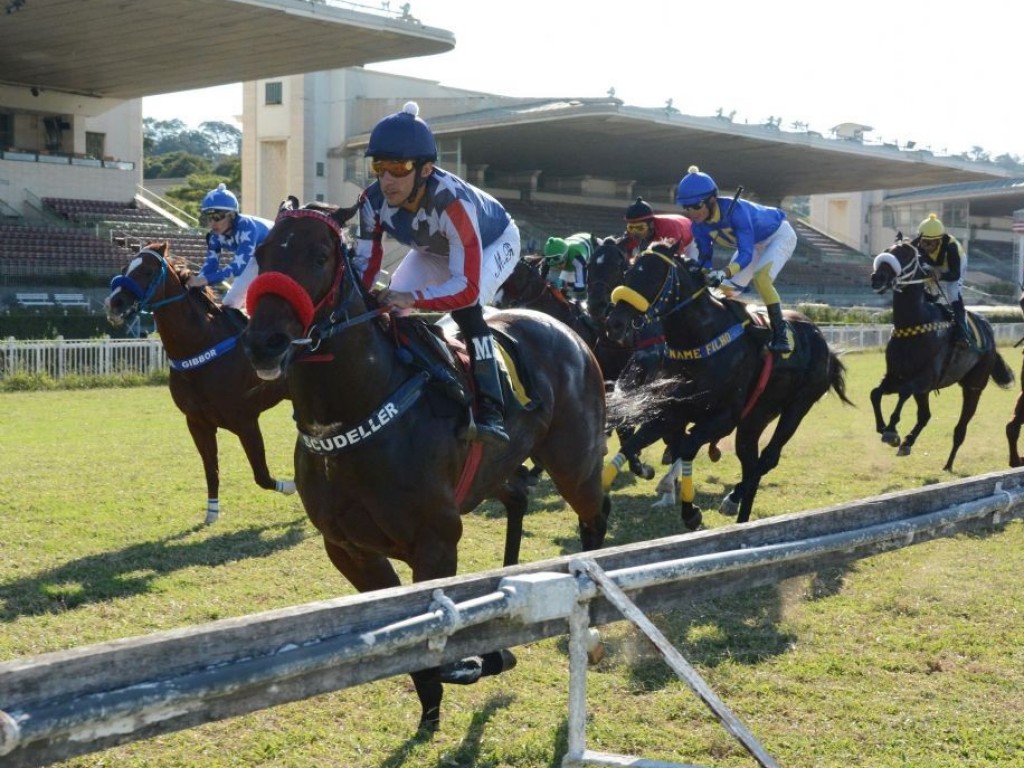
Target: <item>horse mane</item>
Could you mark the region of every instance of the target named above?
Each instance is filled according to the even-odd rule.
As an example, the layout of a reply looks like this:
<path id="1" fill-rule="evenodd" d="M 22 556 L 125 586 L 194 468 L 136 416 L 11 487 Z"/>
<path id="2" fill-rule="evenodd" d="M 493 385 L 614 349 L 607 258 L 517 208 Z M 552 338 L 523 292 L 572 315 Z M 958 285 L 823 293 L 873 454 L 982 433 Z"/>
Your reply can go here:
<path id="1" fill-rule="evenodd" d="M 182 285 L 186 287 L 188 279 L 193 275 L 192 269 L 184 258 L 172 254 L 169 241 L 154 241 L 144 245 L 143 250 L 149 250 L 163 254 L 175 275 Z M 188 289 L 189 294 L 195 294 L 205 302 L 209 311 L 214 314 L 221 314 L 223 309 L 216 299 L 211 287 L 207 285 L 200 289 Z"/>

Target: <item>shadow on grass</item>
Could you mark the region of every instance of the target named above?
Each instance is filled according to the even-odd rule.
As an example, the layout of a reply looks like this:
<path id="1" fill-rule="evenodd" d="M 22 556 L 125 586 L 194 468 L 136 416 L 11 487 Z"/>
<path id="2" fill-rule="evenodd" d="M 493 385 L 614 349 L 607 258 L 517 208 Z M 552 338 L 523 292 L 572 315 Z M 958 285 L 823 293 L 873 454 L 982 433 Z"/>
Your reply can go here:
<path id="1" fill-rule="evenodd" d="M 201 525 L 164 539 L 135 545 L 118 550 L 81 558 L 58 567 L 0 585 L 0 622 L 11 622 L 22 616 L 57 614 L 91 603 L 139 595 L 148 591 L 154 579 L 179 570 L 197 566 L 214 568 L 238 560 L 270 556 L 275 553 L 298 545 L 309 533 L 305 515 L 291 522 L 280 525 L 253 527 L 208 537 L 200 541 L 182 541 L 207 527 Z"/>

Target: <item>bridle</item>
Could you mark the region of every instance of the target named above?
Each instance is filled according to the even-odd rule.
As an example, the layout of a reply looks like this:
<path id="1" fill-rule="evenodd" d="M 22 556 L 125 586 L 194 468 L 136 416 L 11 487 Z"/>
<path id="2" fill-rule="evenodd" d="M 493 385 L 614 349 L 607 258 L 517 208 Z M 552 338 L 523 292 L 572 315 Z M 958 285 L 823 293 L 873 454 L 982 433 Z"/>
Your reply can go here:
<path id="1" fill-rule="evenodd" d="M 655 250 L 648 250 L 641 255 L 641 259 L 647 256 L 656 256 L 667 264 L 668 268 L 660 287 L 651 301 L 634 289 L 626 285 L 621 285 L 612 290 L 612 304 L 622 301 L 636 309 L 639 315 L 632 320 L 634 329 L 638 329 L 647 322 L 658 320 L 683 309 L 697 300 L 707 289 L 707 285 L 702 285 L 693 292 L 688 294 L 684 291 L 678 271 L 679 265 L 670 257 Z"/>
<path id="2" fill-rule="evenodd" d="M 145 248 L 137 253 L 135 257 L 152 256 L 157 260 L 160 270 L 156 277 L 149 282 L 148 286 L 144 289 L 128 274 L 117 275 L 111 280 L 110 287 L 112 293 L 119 288 L 124 289 L 136 298 L 131 307 L 138 312 L 151 312 L 155 309 L 170 303 L 186 298 L 187 290 L 181 285 L 182 291 L 153 303 L 153 298 L 166 281 L 170 270 L 166 258 L 161 254 L 151 249 Z"/>
<path id="3" fill-rule="evenodd" d="M 911 244 L 907 244 L 913 251 L 913 258 L 904 265 L 891 251 L 884 251 L 875 257 L 872 268 L 874 272 L 878 272 L 883 265 L 888 266 L 894 274 L 893 278 L 889 280 L 887 286 L 883 286 L 879 291 L 889 288 L 895 292 L 901 291 L 904 287 L 921 284 L 928 282 L 931 278 L 926 274 L 921 261 L 921 255 L 919 249 Z M 920 273 L 921 277 L 917 277 Z"/>

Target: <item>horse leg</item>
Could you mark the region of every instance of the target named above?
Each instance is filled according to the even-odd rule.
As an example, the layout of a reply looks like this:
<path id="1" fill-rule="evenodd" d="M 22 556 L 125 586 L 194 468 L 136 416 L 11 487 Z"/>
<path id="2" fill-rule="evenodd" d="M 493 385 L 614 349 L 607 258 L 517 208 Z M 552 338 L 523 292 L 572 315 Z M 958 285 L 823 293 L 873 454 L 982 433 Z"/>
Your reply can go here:
<path id="1" fill-rule="evenodd" d="M 265 444 L 257 418 L 251 421 L 236 432 L 254 475 L 254 479 L 258 486 L 267 490 L 273 490 L 288 495 L 294 493 L 296 488 L 293 480 L 277 480 L 271 476 L 266 460 Z"/>
<path id="2" fill-rule="evenodd" d="M 639 452 L 626 454 L 628 465 L 633 474 L 646 480 L 652 479 L 655 473 L 654 468 L 642 461 Z M 628 426 L 618 428 L 615 430 L 621 446 L 627 443 L 636 431 L 634 427 Z"/>
<path id="3" fill-rule="evenodd" d="M 741 465 L 741 480 L 734 492 L 739 490 L 742 496 L 739 500 L 739 511 L 736 519 L 736 523 L 744 523 L 749 521 L 755 495 L 758 489 L 761 477 L 758 450 L 758 442 L 763 426 L 758 428 L 748 426 L 744 428 L 738 428 L 736 438 L 736 453 Z"/>
<path id="4" fill-rule="evenodd" d="M 496 497 L 506 509 L 506 534 L 503 561 L 503 567 L 519 564 L 520 548 L 523 532 L 523 521 L 528 508 L 528 476 L 516 472 L 497 492 Z"/>
<path id="5" fill-rule="evenodd" d="M 904 439 L 897 452 L 897 456 L 909 456 L 918 436 L 930 420 L 931 415 L 927 392 L 923 393 L 918 393 L 913 395 L 915 401 L 917 405 L 917 420 L 913 428 Z"/>
<path id="6" fill-rule="evenodd" d="M 361 593 L 400 585 L 400 580 L 390 561 L 384 556 L 366 552 L 358 555 L 324 538 L 324 547 L 329 559 L 336 569 Z M 440 722 L 440 709 L 443 693 L 440 667 L 434 667 L 410 673 L 421 708 L 421 716 L 418 726 L 419 731 L 427 733 L 436 731 Z"/>
<path id="7" fill-rule="evenodd" d="M 1007 424 L 1005 429 L 1009 448 L 1009 467 L 1016 468 L 1022 465 L 1021 458 L 1018 451 L 1018 440 L 1021 429 L 1021 425 L 1024 424 L 1024 390 L 1018 395 L 1011 420 Z"/>
<path id="8" fill-rule="evenodd" d="M 962 386 L 962 406 L 958 421 L 953 430 L 953 443 L 944 471 L 952 472 L 953 464 L 958 451 L 965 438 L 968 424 L 976 412 L 982 391 L 980 388 Z"/>
<path id="9" fill-rule="evenodd" d="M 893 447 L 898 447 L 900 443 L 897 427 L 900 417 L 903 405 L 908 396 L 900 392 L 897 404 L 892 413 L 890 420 L 887 425 L 882 415 L 881 402 L 883 395 L 892 393 L 885 385 L 885 378 L 882 383 L 871 391 L 870 396 L 876 423 L 876 430 L 881 436 L 882 442 Z"/>
<path id="10" fill-rule="evenodd" d="M 207 489 L 207 503 L 205 523 L 210 525 L 219 519 L 219 477 L 218 448 L 216 435 L 217 429 L 207 422 L 186 417 L 187 425 L 194 444 L 200 455 L 203 466 Z"/>

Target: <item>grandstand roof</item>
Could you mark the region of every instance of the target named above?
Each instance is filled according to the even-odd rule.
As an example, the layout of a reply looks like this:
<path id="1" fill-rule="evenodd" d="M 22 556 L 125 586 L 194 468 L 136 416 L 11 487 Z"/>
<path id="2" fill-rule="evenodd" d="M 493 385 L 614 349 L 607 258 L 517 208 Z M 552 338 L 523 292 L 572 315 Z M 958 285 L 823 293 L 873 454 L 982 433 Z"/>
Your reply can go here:
<path id="1" fill-rule="evenodd" d="M 510 100 L 509 106 L 435 118 L 424 115 L 438 136 L 461 137 L 462 161 L 468 165 L 483 164 L 496 171 L 537 169 L 558 177 L 598 175 L 603 177 L 634 180 L 645 186 L 673 187 L 692 163 L 712 174 L 725 194 L 742 184 L 748 193 L 766 201 L 779 201 L 785 196 L 918 187 L 1007 177 L 1008 171 L 996 166 L 845 139 L 827 138 L 812 132 L 791 132 L 768 126 L 739 124 L 721 118 L 684 115 L 675 110 L 632 107 L 615 98 Z M 350 151 L 361 151 L 368 143 L 368 134 L 352 137 L 345 147 Z"/>
<path id="2" fill-rule="evenodd" d="M 1013 178 L 982 182 L 951 184 L 904 192 L 887 196 L 886 202 L 894 204 L 920 202 L 969 201 L 971 216 L 991 217 L 1006 216 L 1015 211 L 1024 209 L 1024 178 Z"/>
<path id="3" fill-rule="evenodd" d="M 447 52 L 455 46 L 454 36 L 449 31 L 427 27 L 408 14 L 366 13 L 372 6 L 321 0 L 94 0 L 9 0 L 0 21 L 0 84 L 40 92 L 51 90 L 101 98 L 129 99 L 170 92 Z M 30 98 L 20 108 L 32 108 Z"/>

